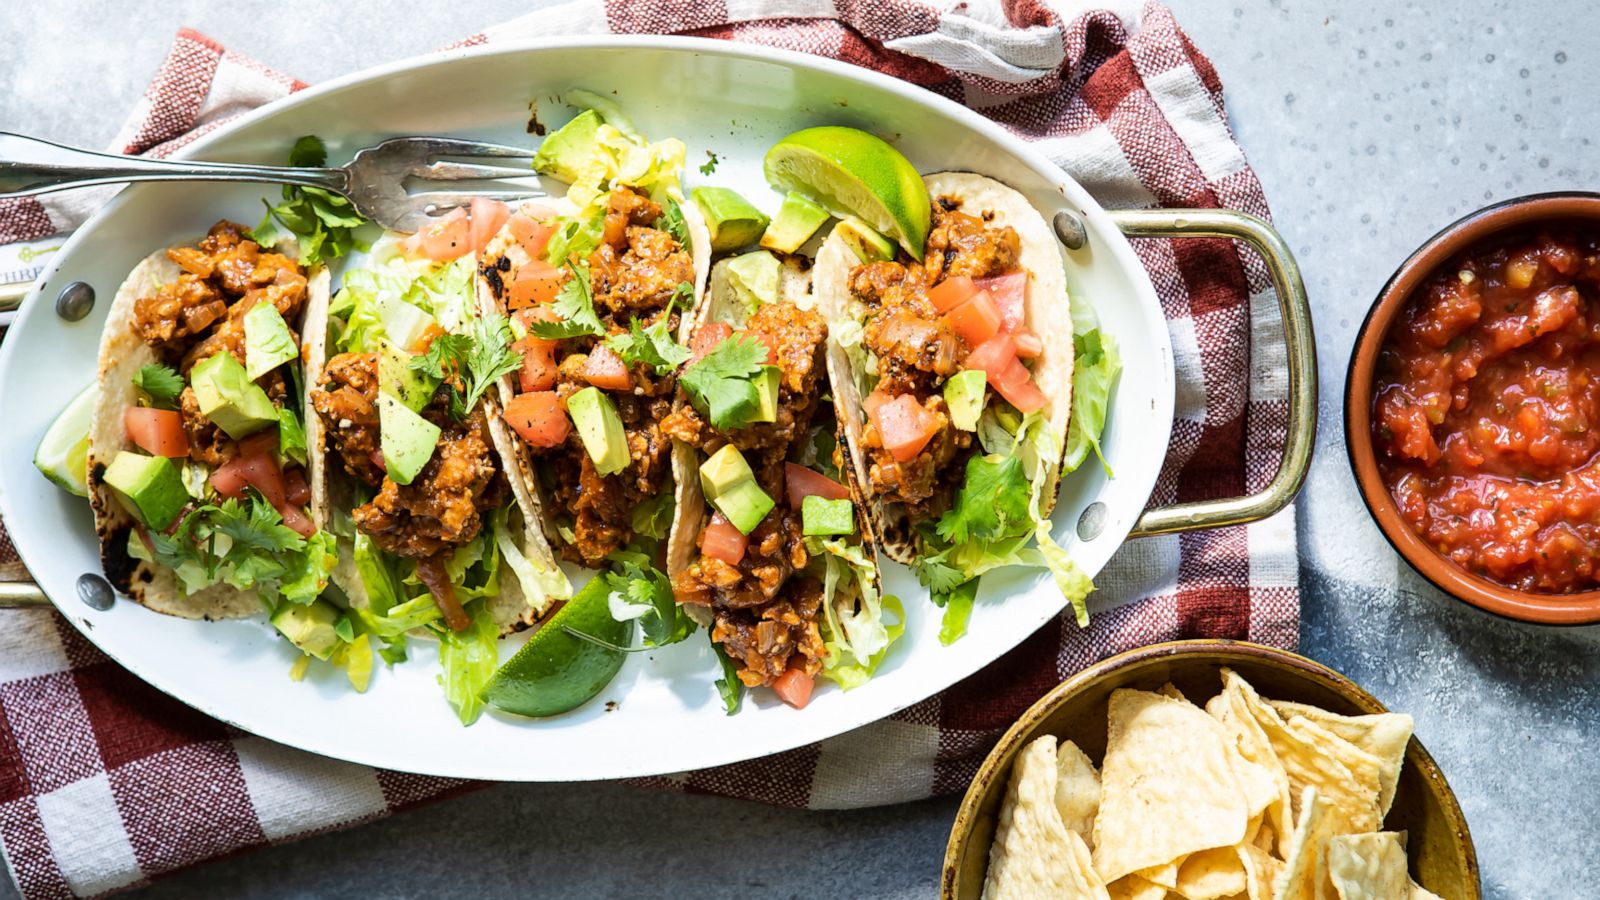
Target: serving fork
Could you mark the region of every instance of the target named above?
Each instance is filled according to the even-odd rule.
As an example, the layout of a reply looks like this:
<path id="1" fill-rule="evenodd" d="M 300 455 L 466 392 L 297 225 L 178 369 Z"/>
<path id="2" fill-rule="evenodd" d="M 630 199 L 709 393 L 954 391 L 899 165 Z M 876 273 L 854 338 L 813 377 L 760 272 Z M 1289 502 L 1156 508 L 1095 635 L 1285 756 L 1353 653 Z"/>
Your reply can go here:
<path id="1" fill-rule="evenodd" d="M 514 167 L 456 160 L 532 160 L 533 150 L 463 139 L 417 136 L 390 139 L 358 152 L 344 166 L 315 168 L 193 161 L 144 159 L 89 151 L 12 133 L 0 132 L 0 198 L 27 196 L 65 189 L 136 181 L 203 181 L 273 183 L 319 188 L 347 197 L 362 216 L 392 230 L 413 232 L 427 224 L 429 219 L 479 198 L 512 201 L 542 197 L 546 193 L 532 185 L 493 190 L 408 190 L 407 181 L 416 181 L 422 188 L 433 182 L 487 181 L 535 175 L 530 166 Z"/>

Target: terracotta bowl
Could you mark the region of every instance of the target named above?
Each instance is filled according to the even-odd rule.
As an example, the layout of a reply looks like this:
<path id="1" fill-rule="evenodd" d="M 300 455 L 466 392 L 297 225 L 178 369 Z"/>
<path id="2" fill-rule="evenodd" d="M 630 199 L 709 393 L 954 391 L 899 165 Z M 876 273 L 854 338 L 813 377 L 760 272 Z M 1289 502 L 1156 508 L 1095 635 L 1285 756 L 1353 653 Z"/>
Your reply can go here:
<path id="1" fill-rule="evenodd" d="M 1225 666 L 1239 672 L 1266 698 L 1311 703 L 1340 714 L 1367 714 L 1387 711 L 1372 695 L 1331 669 L 1296 654 L 1252 643 L 1197 640 L 1163 643 L 1129 651 L 1096 664 L 1065 681 L 1036 703 L 1009 729 L 982 764 L 959 809 L 946 852 L 942 877 L 942 896 L 948 900 L 976 900 L 980 897 L 990 848 L 1014 756 L 1031 740 L 1046 733 L 1074 740 L 1098 766 L 1105 754 L 1108 701 L 1113 690 L 1124 687 L 1153 690 L 1169 680 L 1192 701 L 1202 704 L 1221 691 L 1220 669 Z M 1407 831 L 1411 877 L 1445 900 L 1480 900 L 1479 870 L 1467 823 L 1445 778 L 1416 737 L 1411 738 L 1393 805 L 1385 821 L 1385 829 Z"/>
<path id="2" fill-rule="evenodd" d="M 1600 193 L 1554 193 L 1527 196 L 1487 207 L 1458 220 L 1427 241 L 1404 262 L 1380 292 L 1357 336 L 1347 375 L 1344 412 L 1347 449 L 1362 498 L 1386 539 L 1418 573 L 1449 595 L 1492 613 L 1525 622 L 1561 625 L 1600 623 L 1600 591 L 1561 595 L 1523 592 L 1472 574 L 1434 551 L 1405 523 L 1381 477 L 1371 439 L 1371 419 L 1375 365 L 1390 328 L 1417 288 L 1451 257 L 1488 238 L 1545 223 L 1588 220 L 1600 224 Z"/>

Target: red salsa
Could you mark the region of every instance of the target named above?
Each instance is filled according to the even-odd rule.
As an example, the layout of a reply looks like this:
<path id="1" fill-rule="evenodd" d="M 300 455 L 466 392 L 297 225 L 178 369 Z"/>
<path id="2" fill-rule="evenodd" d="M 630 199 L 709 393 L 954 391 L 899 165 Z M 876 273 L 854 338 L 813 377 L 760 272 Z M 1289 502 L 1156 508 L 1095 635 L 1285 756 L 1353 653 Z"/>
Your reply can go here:
<path id="1" fill-rule="evenodd" d="M 1430 277 L 1393 326 L 1378 360 L 1372 422 L 1379 469 L 1405 521 L 1430 546 L 1468 571 L 1520 590 L 1559 594 L 1600 589 L 1600 332 L 1600 229 L 1560 228 L 1498 239 L 1469 249 Z"/>

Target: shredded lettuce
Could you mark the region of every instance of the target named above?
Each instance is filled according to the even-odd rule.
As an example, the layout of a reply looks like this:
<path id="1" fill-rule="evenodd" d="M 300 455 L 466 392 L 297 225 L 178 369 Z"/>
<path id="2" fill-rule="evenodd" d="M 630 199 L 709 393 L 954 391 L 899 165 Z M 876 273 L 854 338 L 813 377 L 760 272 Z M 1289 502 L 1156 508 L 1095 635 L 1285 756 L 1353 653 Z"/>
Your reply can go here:
<path id="1" fill-rule="evenodd" d="M 1098 329 L 1098 320 L 1092 308 L 1082 301 L 1070 304 L 1074 329 L 1073 340 L 1075 351 L 1071 415 L 1061 467 L 1063 473 L 1074 471 L 1083 463 L 1091 451 L 1100 459 L 1108 477 L 1113 474 L 1101 450 L 1099 440 L 1105 425 L 1111 395 L 1121 370 L 1120 356 L 1116 342 L 1111 335 Z"/>
<path id="2" fill-rule="evenodd" d="M 889 647 L 905 630 L 904 608 L 897 597 L 879 595 L 876 568 L 859 543 L 838 539 L 812 537 L 805 539 L 808 551 L 823 564 L 823 617 L 821 631 L 828 654 L 824 661 L 822 674 L 846 690 L 860 686 L 871 678 L 886 655 Z M 893 621 L 884 622 L 886 609 Z"/>
<path id="3" fill-rule="evenodd" d="M 352 687 L 358 692 L 365 692 L 369 686 L 374 666 L 370 634 L 362 633 L 342 643 L 335 649 L 329 659 L 330 663 L 343 670 Z"/>
<path id="4" fill-rule="evenodd" d="M 944 607 L 939 636 L 940 644 L 947 647 L 965 635 L 974 605 L 979 584 L 979 580 L 975 578 L 960 585 L 947 594 L 934 594 L 935 602 Z"/>
<path id="5" fill-rule="evenodd" d="M 443 671 L 438 679 L 445 692 L 447 700 L 455 710 L 463 725 L 470 725 L 480 716 L 485 704 L 483 694 L 498 665 L 498 629 L 484 604 L 479 603 L 472 612 L 472 625 L 460 633 L 441 628 L 439 654 Z"/>
<path id="6" fill-rule="evenodd" d="M 524 554 L 514 539 L 509 523 L 510 509 L 508 505 L 495 512 L 491 520 L 495 542 L 501 558 L 517 580 L 527 601 L 541 616 L 554 600 L 571 599 L 573 588 L 564 571 L 554 564 L 544 565 L 537 563 Z"/>
<path id="7" fill-rule="evenodd" d="M 475 316 L 474 258 L 469 255 L 445 264 L 404 257 L 399 248 L 400 235 L 389 233 L 375 243 L 365 267 L 345 272 L 340 289 L 330 304 L 330 317 L 344 324 L 337 338 L 337 347 L 343 351 L 375 352 L 387 336 L 384 325 L 386 308 L 393 304 L 409 304 L 433 317 L 445 331 L 462 334 Z"/>

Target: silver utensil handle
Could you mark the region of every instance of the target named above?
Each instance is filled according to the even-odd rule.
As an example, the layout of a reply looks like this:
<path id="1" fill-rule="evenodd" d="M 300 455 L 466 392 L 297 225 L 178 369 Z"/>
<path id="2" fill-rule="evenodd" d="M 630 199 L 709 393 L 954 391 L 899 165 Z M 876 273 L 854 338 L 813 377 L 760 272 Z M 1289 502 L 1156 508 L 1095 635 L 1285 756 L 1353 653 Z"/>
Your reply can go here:
<path id="1" fill-rule="evenodd" d="M 321 188 L 342 194 L 348 190 L 348 173 L 342 169 L 281 167 L 244 164 L 155 160 L 92 152 L 12 133 L 0 132 L 0 198 L 26 196 L 77 187 L 139 181 L 216 181 L 288 184 Z"/>

